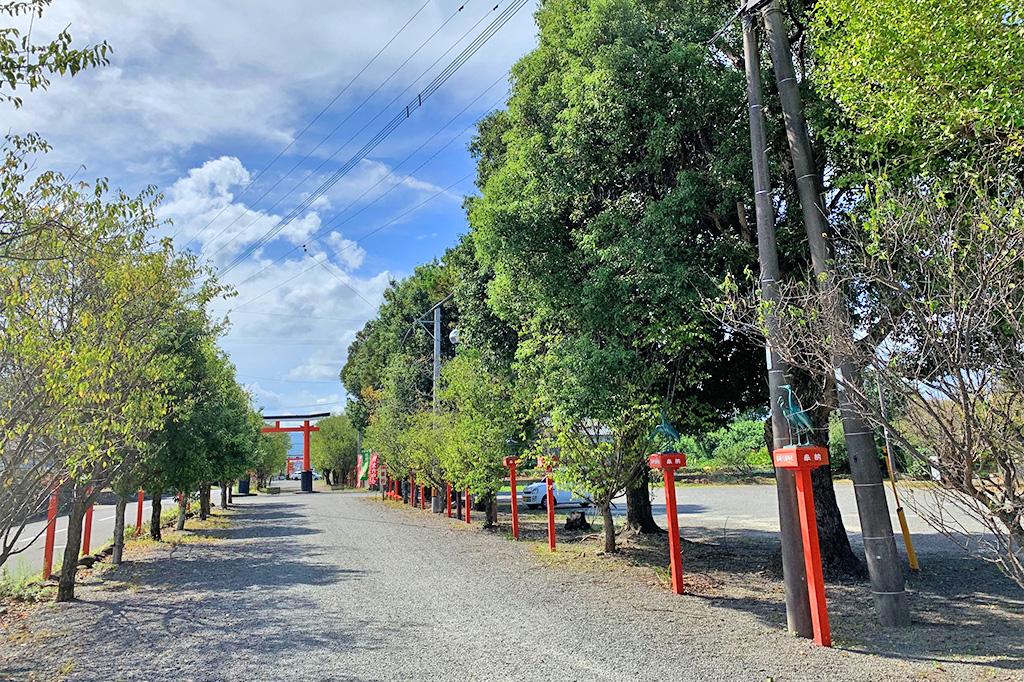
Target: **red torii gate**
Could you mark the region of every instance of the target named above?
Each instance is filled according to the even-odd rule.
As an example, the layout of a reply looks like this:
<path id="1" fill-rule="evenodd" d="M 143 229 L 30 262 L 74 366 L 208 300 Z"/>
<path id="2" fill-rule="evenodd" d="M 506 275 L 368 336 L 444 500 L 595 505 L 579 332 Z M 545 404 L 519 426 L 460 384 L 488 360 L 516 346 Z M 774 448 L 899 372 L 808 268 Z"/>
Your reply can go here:
<path id="1" fill-rule="evenodd" d="M 264 415 L 263 420 L 268 421 L 274 421 L 274 426 L 264 426 L 260 431 L 264 433 L 299 432 L 304 434 L 303 465 L 303 470 L 301 474 L 301 492 L 312 492 L 312 473 L 310 459 L 310 433 L 320 431 L 319 427 L 310 424 L 310 420 L 330 416 L 330 412 L 301 415 Z M 281 426 L 281 421 L 298 421 L 303 420 L 302 426 L 286 427 Z"/>

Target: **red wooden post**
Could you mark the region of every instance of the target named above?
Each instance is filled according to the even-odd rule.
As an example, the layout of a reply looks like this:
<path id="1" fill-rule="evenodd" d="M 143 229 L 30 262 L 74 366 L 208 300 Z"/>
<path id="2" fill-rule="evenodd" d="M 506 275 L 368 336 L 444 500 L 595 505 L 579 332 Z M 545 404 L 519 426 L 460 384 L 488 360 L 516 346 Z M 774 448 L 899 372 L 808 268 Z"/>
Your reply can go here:
<path id="1" fill-rule="evenodd" d="M 91 542 L 93 513 L 93 509 L 94 505 L 91 501 L 86 509 L 82 534 L 81 551 L 81 556 L 89 555 Z M 92 494 L 88 490 L 87 495 Z"/>
<path id="2" fill-rule="evenodd" d="M 515 540 L 519 539 L 518 507 L 517 500 L 516 463 L 516 457 L 505 457 L 505 465 L 509 468 L 511 495 L 512 525 L 512 533 Z"/>
<path id="3" fill-rule="evenodd" d="M 553 490 L 553 479 L 551 475 L 553 467 L 557 462 L 557 457 L 542 457 L 538 459 L 538 464 L 546 469 L 546 501 L 547 515 L 548 537 L 548 543 L 550 551 L 555 551 L 556 547 L 555 518 L 554 516 L 555 500 Z"/>
<path id="4" fill-rule="evenodd" d="M 825 647 L 831 647 L 830 625 L 828 617 L 816 519 L 810 469 L 801 469 L 797 471 L 796 480 L 798 503 L 804 549 L 805 569 L 808 579 L 808 594 L 811 607 L 811 615 L 815 643 Z"/>
<path id="5" fill-rule="evenodd" d="M 828 449 L 822 447 L 797 445 L 778 449 L 773 452 L 775 467 L 794 469 L 799 514 L 801 525 L 805 564 L 814 640 L 817 644 L 827 647 L 831 646 L 830 626 L 828 616 L 813 498 L 813 490 L 811 480 L 811 471 L 820 466 L 827 466 L 829 461 Z"/>
<path id="6" fill-rule="evenodd" d="M 425 510 L 425 486 L 421 483 L 419 486 L 419 490 L 420 506 L 422 510 Z"/>
<path id="7" fill-rule="evenodd" d="M 136 526 L 135 532 L 137 535 L 142 533 L 143 517 L 143 505 L 145 497 L 145 493 L 144 490 L 139 490 L 137 494 Z"/>
<path id="8" fill-rule="evenodd" d="M 549 470 L 546 479 L 546 497 L 548 536 L 549 549 L 554 552 L 556 548 L 555 522 L 554 513 L 555 502 L 553 492 L 553 481 Z"/>
<path id="9" fill-rule="evenodd" d="M 408 503 L 411 507 L 415 505 L 415 488 L 414 484 L 415 478 L 413 474 L 410 474 L 409 479 L 409 499 Z"/>
<path id="10" fill-rule="evenodd" d="M 469 487 L 465 488 L 465 520 L 467 524 L 471 522 L 470 497 Z"/>
<path id="11" fill-rule="evenodd" d="M 47 515 L 47 525 L 45 533 L 44 559 L 43 564 L 42 578 L 46 580 L 50 578 L 52 571 L 55 536 L 58 507 L 58 491 L 54 490 L 51 494 L 49 501 Z"/>
<path id="12" fill-rule="evenodd" d="M 672 591 L 677 594 L 682 594 L 684 590 L 681 554 L 681 547 L 677 505 L 675 491 L 675 472 L 678 468 L 686 466 L 686 456 L 682 453 L 657 453 L 649 456 L 648 463 L 651 468 L 659 469 L 663 471 L 670 555 L 670 571 Z"/>
<path id="13" fill-rule="evenodd" d="M 452 491 L 451 484 L 449 481 L 446 485 L 446 501 L 447 517 L 450 518 L 452 517 Z"/>

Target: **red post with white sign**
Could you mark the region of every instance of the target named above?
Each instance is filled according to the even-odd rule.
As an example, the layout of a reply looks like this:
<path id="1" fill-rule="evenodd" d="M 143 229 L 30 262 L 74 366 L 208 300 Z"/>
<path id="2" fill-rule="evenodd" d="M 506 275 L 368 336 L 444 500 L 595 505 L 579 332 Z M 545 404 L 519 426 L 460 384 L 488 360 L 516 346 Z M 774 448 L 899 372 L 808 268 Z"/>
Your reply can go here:
<path id="1" fill-rule="evenodd" d="M 683 594 L 684 590 L 681 554 L 681 545 L 677 506 L 675 491 L 675 471 L 686 466 L 686 455 L 682 453 L 657 453 L 649 456 L 648 463 L 651 468 L 661 470 L 663 473 L 669 541 L 670 561 L 670 571 L 672 591 L 677 594 Z"/>
<path id="2" fill-rule="evenodd" d="M 143 512 L 143 505 L 145 497 L 145 493 L 144 490 L 139 490 L 137 494 L 136 526 L 135 531 L 136 535 L 142 534 Z"/>
<path id="3" fill-rule="evenodd" d="M 519 540 L 519 528 L 517 496 L 517 492 L 516 469 L 517 461 L 515 457 L 506 457 L 504 461 L 509 470 L 511 494 L 512 528 L 512 533 L 515 540 Z"/>
<path id="4" fill-rule="evenodd" d="M 94 506 L 91 501 L 85 510 L 84 525 L 82 533 L 81 552 L 81 556 L 89 555 L 91 542 L 92 528 Z M 92 492 L 87 490 L 86 495 L 90 495 Z"/>
<path id="5" fill-rule="evenodd" d="M 816 446 L 792 445 L 773 451 L 775 467 L 795 470 L 798 507 L 801 527 L 814 641 L 821 646 L 831 647 L 831 639 L 814 506 L 811 472 L 815 468 L 829 465 L 829 454 L 827 448 Z"/>
<path id="6" fill-rule="evenodd" d="M 554 466 L 557 462 L 557 458 L 551 457 L 542 457 L 538 459 L 538 464 L 546 469 L 546 503 L 548 534 L 548 542 L 550 551 L 555 551 L 556 547 L 555 520 L 554 514 L 555 500 L 553 490 L 553 484 L 552 471 Z"/>
<path id="7" fill-rule="evenodd" d="M 55 490 L 51 493 L 48 505 L 47 518 L 47 524 L 45 534 L 44 556 L 42 577 L 45 581 L 50 578 L 52 572 L 53 558 L 58 508 L 58 490 Z"/>

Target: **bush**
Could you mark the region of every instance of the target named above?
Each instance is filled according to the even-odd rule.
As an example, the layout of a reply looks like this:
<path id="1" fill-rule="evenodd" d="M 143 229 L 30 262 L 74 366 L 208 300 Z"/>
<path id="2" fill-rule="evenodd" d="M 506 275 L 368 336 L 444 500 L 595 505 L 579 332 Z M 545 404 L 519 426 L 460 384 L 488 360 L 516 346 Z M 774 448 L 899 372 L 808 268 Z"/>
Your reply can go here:
<path id="1" fill-rule="evenodd" d="M 739 419 L 722 428 L 699 437 L 687 436 L 680 437 L 679 448 L 688 455 L 688 466 L 694 469 L 725 470 L 748 476 L 758 469 L 771 469 L 771 460 L 764 442 L 764 425 L 761 421 L 750 419 Z"/>

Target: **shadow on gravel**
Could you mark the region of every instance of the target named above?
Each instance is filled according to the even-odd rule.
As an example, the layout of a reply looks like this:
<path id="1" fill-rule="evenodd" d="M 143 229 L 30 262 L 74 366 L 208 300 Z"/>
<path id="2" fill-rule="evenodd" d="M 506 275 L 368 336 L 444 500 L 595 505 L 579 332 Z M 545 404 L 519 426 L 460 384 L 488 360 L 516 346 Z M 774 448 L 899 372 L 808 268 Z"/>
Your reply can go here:
<path id="1" fill-rule="evenodd" d="M 826 584 L 835 647 L 854 654 L 870 654 L 899 659 L 940 663 L 953 662 L 990 669 L 1024 671 L 1024 592 L 992 565 L 939 543 L 921 543 L 922 572 L 907 576 L 913 622 L 911 628 L 879 628 L 867 582 L 840 583 L 832 580 Z M 784 631 L 787 625 L 782 579 L 765 569 L 772 564 L 779 547 L 778 532 L 685 525 L 682 530 L 684 579 L 687 594 L 717 606 L 750 614 L 769 627 Z M 619 560 L 642 570 L 636 576 L 667 589 L 668 575 L 667 537 L 653 536 L 621 534 Z M 600 551 L 600 526 L 589 533 L 565 533 L 561 509 L 558 518 L 559 548 L 589 557 Z M 521 515 L 521 532 L 524 539 L 544 542 L 546 535 L 542 512 Z M 509 526 L 510 516 L 506 506 L 498 518 L 503 530 Z M 859 534 L 850 533 L 851 541 L 860 552 Z M 571 559 L 563 567 L 573 571 Z"/>

